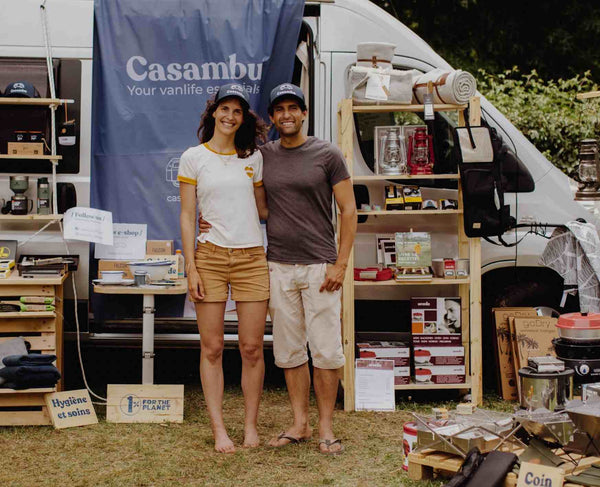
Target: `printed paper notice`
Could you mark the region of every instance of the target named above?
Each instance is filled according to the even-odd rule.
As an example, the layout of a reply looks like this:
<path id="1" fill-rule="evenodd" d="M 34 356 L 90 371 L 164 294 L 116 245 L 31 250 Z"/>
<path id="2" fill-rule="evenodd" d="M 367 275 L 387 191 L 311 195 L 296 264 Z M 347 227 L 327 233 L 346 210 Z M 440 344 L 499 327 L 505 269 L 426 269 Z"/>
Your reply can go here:
<path id="1" fill-rule="evenodd" d="M 74 207 L 66 211 L 64 217 L 64 238 L 67 240 L 78 240 L 107 245 L 113 245 L 113 234 L 112 213 L 107 211 L 100 210 L 92 208 L 78 207 Z"/>
<path id="2" fill-rule="evenodd" d="M 355 400 L 356 410 L 389 411 L 395 411 L 394 369 L 394 360 L 366 359 L 356 359 L 355 376 Z"/>
<path id="3" fill-rule="evenodd" d="M 147 224 L 140 224 L 115 223 L 113 226 L 113 245 L 95 245 L 95 259 L 124 260 L 136 260 L 145 258 L 147 234 Z"/>

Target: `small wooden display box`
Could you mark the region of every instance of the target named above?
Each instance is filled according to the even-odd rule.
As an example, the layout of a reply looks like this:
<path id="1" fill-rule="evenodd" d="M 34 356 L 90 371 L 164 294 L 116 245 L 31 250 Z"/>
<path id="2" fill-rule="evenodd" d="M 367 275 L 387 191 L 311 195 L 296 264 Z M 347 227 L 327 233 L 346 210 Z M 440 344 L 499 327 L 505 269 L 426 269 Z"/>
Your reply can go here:
<path id="1" fill-rule="evenodd" d="M 55 301 L 55 312 L 22 312 L 0 313 L 0 342 L 19 336 L 23 337 L 31 346 L 31 351 L 46 354 L 53 354 L 57 356 L 56 367 L 63 375 L 63 283 L 68 275 L 30 278 L 21 278 L 14 272 L 8 279 L 0 279 L 0 298 L 17 299 L 21 296 L 40 296 L 53 297 Z M 38 388 L 22 390 L 4 389 L 0 387 L 0 425 L 52 425 L 51 420 L 48 414 L 44 398 L 45 394 L 62 390 L 61 380 L 55 388 Z"/>

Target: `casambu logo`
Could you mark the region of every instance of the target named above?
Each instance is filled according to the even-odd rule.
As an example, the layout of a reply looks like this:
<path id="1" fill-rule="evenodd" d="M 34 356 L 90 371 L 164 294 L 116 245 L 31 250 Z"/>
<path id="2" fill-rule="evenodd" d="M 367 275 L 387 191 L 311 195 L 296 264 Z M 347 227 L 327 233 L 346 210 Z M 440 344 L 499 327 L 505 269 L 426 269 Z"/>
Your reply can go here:
<path id="1" fill-rule="evenodd" d="M 171 158 L 168 162 L 166 166 L 166 181 L 172 183 L 178 189 L 180 185 L 177 179 L 180 159 L 179 156 L 175 158 Z"/>

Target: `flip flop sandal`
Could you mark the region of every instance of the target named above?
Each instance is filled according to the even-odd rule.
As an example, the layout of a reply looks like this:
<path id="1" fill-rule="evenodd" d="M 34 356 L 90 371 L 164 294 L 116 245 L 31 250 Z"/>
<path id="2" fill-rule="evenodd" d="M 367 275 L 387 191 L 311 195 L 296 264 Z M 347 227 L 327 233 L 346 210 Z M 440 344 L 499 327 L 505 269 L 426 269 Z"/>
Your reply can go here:
<path id="1" fill-rule="evenodd" d="M 341 439 L 330 440 L 328 439 L 323 439 L 319 440 L 319 451 L 321 454 L 334 456 L 342 454 L 344 450 L 344 445 L 342 445 Z M 340 449 L 336 451 L 323 451 L 320 447 L 321 444 L 324 444 L 328 449 L 335 444 L 339 444 L 340 445 Z"/>
<path id="2" fill-rule="evenodd" d="M 310 438 L 298 438 L 288 435 L 284 432 L 283 432 L 278 435 L 277 440 L 285 439 L 289 441 L 289 442 L 282 445 L 270 445 L 271 448 L 282 448 L 291 445 L 297 445 L 299 444 L 310 440 Z"/>

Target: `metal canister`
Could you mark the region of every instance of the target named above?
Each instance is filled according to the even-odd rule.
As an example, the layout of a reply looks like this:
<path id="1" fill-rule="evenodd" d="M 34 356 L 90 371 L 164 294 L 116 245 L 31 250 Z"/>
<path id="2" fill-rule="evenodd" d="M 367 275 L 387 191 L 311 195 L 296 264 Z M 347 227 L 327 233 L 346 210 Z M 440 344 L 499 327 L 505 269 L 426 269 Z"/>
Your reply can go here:
<path id="1" fill-rule="evenodd" d="M 521 407 L 529 410 L 534 410 L 540 408 L 545 408 L 552 411 L 565 409 L 566 402 L 572 398 L 573 390 L 573 370 L 568 368 L 561 372 L 536 372 L 532 367 L 524 367 L 518 371 L 521 386 L 520 389 L 520 403 Z"/>
<path id="2" fill-rule="evenodd" d="M 47 177 L 40 177 L 37 182 L 37 214 L 50 214 L 50 186 Z"/>

